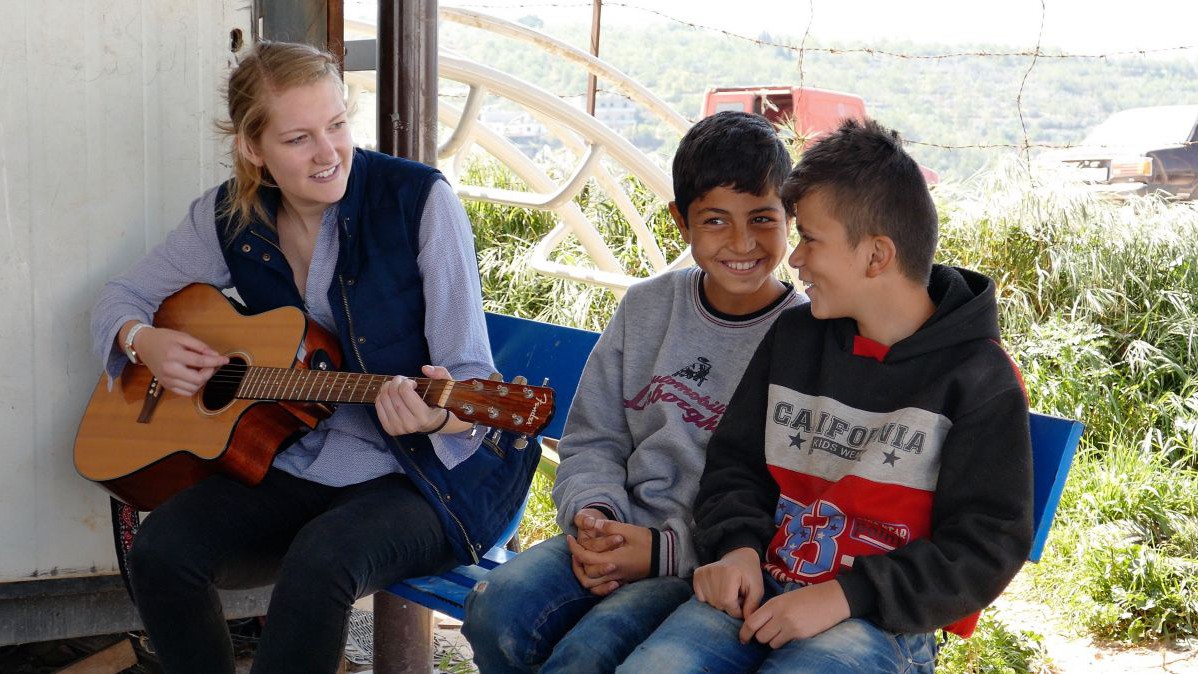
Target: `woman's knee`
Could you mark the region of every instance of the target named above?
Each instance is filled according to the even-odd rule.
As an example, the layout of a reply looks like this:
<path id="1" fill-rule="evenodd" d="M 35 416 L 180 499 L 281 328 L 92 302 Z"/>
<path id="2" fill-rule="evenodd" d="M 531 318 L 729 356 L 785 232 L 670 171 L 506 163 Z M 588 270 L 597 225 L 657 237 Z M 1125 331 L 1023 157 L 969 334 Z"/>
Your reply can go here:
<path id="1" fill-rule="evenodd" d="M 173 535 L 169 528 L 151 526 L 149 520 L 135 536 L 127 558 L 129 574 L 135 585 L 157 585 L 163 583 L 177 584 L 202 582 L 205 577 L 202 567 L 202 557 L 189 548 L 185 541 Z"/>
<path id="2" fill-rule="evenodd" d="M 325 540 L 319 540 L 301 533 L 292 543 L 283 558 L 275 585 L 300 587 L 302 592 L 330 596 L 347 605 L 374 588 L 371 579 L 371 562 L 360 551 L 346 550 Z"/>

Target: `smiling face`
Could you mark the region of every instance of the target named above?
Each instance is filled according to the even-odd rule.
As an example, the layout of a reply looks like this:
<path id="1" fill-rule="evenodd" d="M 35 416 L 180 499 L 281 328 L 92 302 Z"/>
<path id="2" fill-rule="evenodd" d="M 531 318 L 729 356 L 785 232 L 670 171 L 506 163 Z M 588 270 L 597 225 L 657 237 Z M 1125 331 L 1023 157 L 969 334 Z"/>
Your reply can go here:
<path id="1" fill-rule="evenodd" d="M 849 242 L 845 225 L 832 214 L 826 190 L 815 190 L 799 200 L 795 206 L 796 220 L 800 241 L 789 258 L 789 264 L 797 269 L 799 278 L 805 285 L 813 316 L 822 319 L 848 317 L 860 320 L 859 311 L 867 299 L 865 286 L 872 253 L 864 238 L 855 246 Z"/>
<path id="2" fill-rule="evenodd" d="M 685 222 L 675 204 L 670 204 L 671 211 L 684 239 L 690 245 L 695 263 L 705 271 L 704 290 L 708 300 L 717 311 L 732 315 L 745 315 L 766 307 L 783 291 L 784 285 L 771 274 L 785 256 L 789 223 L 780 197 L 772 190 L 760 196 L 721 186 L 711 189 L 689 205 Z"/>
<path id="3" fill-rule="evenodd" d="M 268 122 L 260 137 L 249 141 L 239 138 L 238 145 L 244 156 L 256 166 L 266 168 L 288 203 L 301 212 L 318 211 L 341 200 L 345 192 L 352 159 L 353 145 L 347 122 L 346 109 L 339 82 L 332 77 L 311 84 L 293 87 L 274 96 L 270 101 Z"/>

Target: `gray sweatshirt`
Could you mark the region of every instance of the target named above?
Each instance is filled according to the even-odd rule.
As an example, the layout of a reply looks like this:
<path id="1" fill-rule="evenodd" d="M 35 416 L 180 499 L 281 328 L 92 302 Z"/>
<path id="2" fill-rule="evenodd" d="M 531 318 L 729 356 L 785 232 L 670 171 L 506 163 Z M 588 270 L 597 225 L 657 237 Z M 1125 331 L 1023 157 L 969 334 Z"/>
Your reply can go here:
<path id="1" fill-rule="evenodd" d="M 790 290 L 768 307 L 749 316 L 728 316 L 713 311 L 701 296 L 702 270 L 694 267 L 663 274 L 631 287 L 587 360 L 559 447 L 561 461 L 552 495 L 563 531 L 577 534 L 572 518 L 581 508 L 596 507 L 610 512 L 617 520 L 655 529 L 656 548 L 650 574 L 690 576 L 697 562 L 692 536 L 692 509 L 704 465 L 706 445 L 758 344 L 781 311 L 806 300 Z"/>

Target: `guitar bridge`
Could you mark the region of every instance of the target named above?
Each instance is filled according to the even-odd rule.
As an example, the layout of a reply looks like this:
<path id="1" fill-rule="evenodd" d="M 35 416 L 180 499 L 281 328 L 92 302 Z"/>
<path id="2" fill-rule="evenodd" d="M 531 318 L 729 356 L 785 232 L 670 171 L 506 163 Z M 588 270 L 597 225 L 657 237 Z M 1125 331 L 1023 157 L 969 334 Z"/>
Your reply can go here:
<path id="1" fill-rule="evenodd" d="M 148 387 L 141 411 L 137 419 L 137 423 L 149 423 L 158 402 L 161 397 L 163 388 L 156 377 L 152 377 Z"/>

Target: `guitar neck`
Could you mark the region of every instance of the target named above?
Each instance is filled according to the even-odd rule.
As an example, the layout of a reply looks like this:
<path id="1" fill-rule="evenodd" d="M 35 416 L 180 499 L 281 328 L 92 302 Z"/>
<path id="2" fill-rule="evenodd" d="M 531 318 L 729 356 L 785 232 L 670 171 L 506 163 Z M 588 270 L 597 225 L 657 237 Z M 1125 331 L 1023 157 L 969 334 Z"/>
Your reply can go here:
<path id="1" fill-rule="evenodd" d="M 234 399 L 266 401 L 309 403 L 372 404 L 383 386 L 392 376 L 347 372 L 251 366 L 239 362 L 220 367 L 205 386 L 202 401 L 205 409 L 220 410 Z M 528 386 L 521 376 L 509 383 L 494 379 L 473 379 L 458 381 L 441 379 L 413 378 L 416 393 L 429 405 L 449 410 L 461 420 L 520 433 L 538 434 L 550 420 L 554 407 L 554 392 L 549 387 Z"/>
<path id="2" fill-rule="evenodd" d="M 262 367 L 248 366 L 235 394 L 235 398 L 244 399 L 305 402 L 309 403 L 372 404 L 384 383 L 390 380 L 392 376 L 345 372 Z M 429 406 L 443 407 L 451 395 L 456 382 L 449 380 L 412 378 L 416 385 L 416 391 Z"/>

